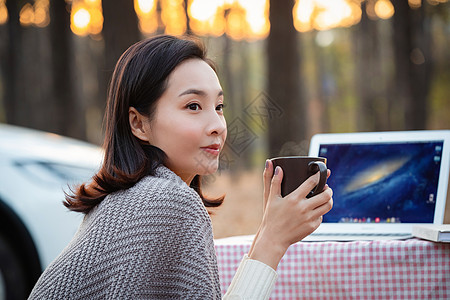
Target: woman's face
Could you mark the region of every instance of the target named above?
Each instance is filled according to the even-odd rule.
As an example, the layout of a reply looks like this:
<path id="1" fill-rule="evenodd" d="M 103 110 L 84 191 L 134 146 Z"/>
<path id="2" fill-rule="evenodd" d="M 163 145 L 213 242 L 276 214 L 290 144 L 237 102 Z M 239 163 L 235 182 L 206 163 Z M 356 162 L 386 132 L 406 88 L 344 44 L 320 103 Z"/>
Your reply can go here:
<path id="1" fill-rule="evenodd" d="M 163 150 L 168 158 L 166 166 L 173 171 L 189 184 L 195 175 L 204 175 L 213 173 L 218 169 L 219 155 L 224 145 L 227 132 L 226 123 L 223 113 L 223 92 L 217 76 L 211 67 L 204 61 L 200 59 L 188 59 L 175 68 L 168 78 L 168 87 L 157 103 L 155 112 L 149 124 L 149 134 L 148 139 L 151 144 Z"/>

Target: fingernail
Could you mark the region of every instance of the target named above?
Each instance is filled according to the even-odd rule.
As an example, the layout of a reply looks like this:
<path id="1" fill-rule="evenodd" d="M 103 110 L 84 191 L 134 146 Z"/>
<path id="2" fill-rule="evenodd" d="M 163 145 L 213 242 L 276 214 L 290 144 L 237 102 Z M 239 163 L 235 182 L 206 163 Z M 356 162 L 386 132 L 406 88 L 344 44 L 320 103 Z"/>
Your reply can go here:
<path id="1" fill-rule="evenodd" d="M 278 165 L 275 169 L 274 175 L 276 175 L 274 176 L 278 175 L 279 171 L 280 171 L 280 167 Z"/>
<path id="2" fill-rule="evenodd" d="M 265 168 L 266 170 L 269 166 L 269 162 L 267 159 L 265 162 Z"/>

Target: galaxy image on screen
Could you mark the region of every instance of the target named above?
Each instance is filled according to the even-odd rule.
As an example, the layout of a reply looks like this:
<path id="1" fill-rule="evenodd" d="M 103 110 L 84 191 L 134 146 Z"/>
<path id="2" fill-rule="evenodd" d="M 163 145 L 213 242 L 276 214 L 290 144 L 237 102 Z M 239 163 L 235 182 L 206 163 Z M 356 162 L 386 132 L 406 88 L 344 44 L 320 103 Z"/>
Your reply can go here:
<path id="1" fill-rule="evenodd" d="M 442 152 L 443 142 L 416 142 L 412 143 L 350 144 L 339 144 L 321 145 L 319 152 L 321 157 L 327 158 L 327 165 L 332 174 L 327 183 L 333 190 L 334 205 L 332 210 L 324 216 L 324 222 L 335 222 L 352 223 L 357 222 L 378 223 L 414 223 L 433 222 L 435 204 Z"/>

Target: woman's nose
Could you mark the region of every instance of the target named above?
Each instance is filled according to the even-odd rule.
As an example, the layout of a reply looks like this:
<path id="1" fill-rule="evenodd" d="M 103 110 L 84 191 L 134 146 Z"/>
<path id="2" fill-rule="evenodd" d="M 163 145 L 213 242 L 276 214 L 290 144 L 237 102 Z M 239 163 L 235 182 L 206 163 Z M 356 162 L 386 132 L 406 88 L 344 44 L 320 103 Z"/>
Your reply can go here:
<path id="1" fill-rule="evenodd" d="M 225 119 L 223 115 L 217 113 L 217 111 L 214 111 L 214 115 L 210 117 L 210 121 L 209 125 L 208 132 L 210 135 L 221 135 L 226 129 L 226 123 Z"/>

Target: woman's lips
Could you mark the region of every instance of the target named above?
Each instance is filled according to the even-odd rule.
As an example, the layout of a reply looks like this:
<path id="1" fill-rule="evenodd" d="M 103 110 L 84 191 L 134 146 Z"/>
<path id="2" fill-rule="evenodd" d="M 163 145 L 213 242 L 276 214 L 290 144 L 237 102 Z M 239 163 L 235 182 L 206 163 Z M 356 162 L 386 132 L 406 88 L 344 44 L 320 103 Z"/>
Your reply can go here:
<path id="1" fill-rule="evenodd" d="M 220 144 L 214 144 L 204 147 L 202 147 L 200 148 L 210 154 L 215 155 L 217 155 L 216 156 L 220 154 Z"/>

